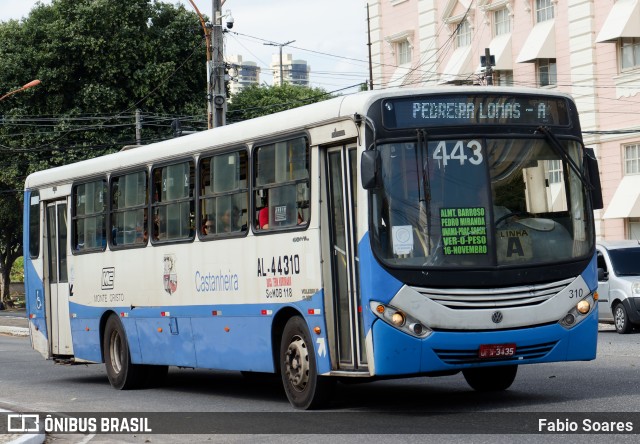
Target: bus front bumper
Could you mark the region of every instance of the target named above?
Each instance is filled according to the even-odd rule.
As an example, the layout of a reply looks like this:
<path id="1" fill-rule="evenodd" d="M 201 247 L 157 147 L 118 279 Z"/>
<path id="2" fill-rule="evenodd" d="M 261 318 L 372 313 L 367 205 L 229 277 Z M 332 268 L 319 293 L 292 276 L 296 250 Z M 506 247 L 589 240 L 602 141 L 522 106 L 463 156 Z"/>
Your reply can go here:
<path id="1" fill-rule="evenodd" d="M 466 368 L 501 365 L 518 365 L 549 362 L 590 360 L 595 359 L 596 355 L 598 323 L 596 309 L 580 323 L 568 331 L 559 324 L 555 324 L 514 330 L 466 332 L 437 331 L 423 339 L 412 337 L 378 319 L 371 329 L 374 349 L 375 375 L 380 376 L 423 374 L 434 372 L 462 370 Z M 515 344 L 515 354 L 510 357 L 504 357 L 483 359 L 479 358 L 480 345 L 496 345 L 498 344 Z"/>

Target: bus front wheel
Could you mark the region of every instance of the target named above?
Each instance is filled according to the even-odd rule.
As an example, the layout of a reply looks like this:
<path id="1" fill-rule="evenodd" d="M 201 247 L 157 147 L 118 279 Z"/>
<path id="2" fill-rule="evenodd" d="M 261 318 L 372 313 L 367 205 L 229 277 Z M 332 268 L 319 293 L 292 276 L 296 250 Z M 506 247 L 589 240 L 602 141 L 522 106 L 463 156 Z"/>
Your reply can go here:
<path id="1" fill-rule="evenodd" d="M 124 329 L 119 319 L 114 314 L 108 318 L 105 326 L 104 337 L 104 357 L 107 374 L 110 384 L 115 388 L 119 390 L 133 389 L 139 386 L 142 372 L 142 366 L 131 363 L 129 349 Z"/>
<path id="2" fill-rule="evenodd" d="M 285 392 L 291 404 L 298 409 L 313 409 L 322 406 L 329 397 L 334 380 L 318 376 L 313 344 L 305 322 L 302 317 L 296 316 L 288 320 L 283 331 L 280 347 L 280 371 Z"/>
<path id="3" fill-rule="evenodd" d="M 517 365 L 508 366 L 486 367 L 467 369 L 463 370 L 463 374 L 466 381 L 474 390 L 486 392 L 489 391 L 499 391 L 508 389 L 514 381 L 517 373 Z"/>

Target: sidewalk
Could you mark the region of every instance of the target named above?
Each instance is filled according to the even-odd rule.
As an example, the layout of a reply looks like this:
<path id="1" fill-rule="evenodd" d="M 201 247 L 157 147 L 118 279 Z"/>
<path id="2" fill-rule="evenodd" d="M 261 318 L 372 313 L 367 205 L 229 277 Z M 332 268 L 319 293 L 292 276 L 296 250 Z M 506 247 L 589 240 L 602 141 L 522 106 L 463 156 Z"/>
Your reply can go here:
<path id="1" fill-rule="evenodd" d="M 28 320 L 26 317 L 26 311 L 23 307 L 22 309 L 8 309 L 0 311 L 0 334 L 12 335 L 13 336 L 28 336 Z"/>
<path id="2" fill-rule="evenodd" d="M 8 309 L 0 311 L 0 334 L 15 336 L 21 336 L 25 337 L 29 335 L 28 328 L 28 321 L 25 309 Z M 39 444 L 45 441 L 45 433 L 35 434 L 15 434 L 0 434 L 0 444 L 8 443 L 11 444 Z M 0 412 L 9 412 L 7 410 L 0 408 Z"/>

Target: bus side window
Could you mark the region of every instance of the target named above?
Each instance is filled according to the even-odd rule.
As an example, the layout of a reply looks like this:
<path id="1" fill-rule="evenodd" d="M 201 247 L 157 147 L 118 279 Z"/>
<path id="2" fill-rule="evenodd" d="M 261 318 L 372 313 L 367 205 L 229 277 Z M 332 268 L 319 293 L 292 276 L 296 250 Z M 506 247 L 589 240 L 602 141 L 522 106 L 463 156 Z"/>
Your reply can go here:
<path id="1" fill-rule="evenodd" d="M 248 183 L 247 179 L 248 159 L 246 150 L 244 149 L 203 158 L 200 162 L 199 167 L 200 184 L 199 203 L 200 236 L 206 238 L 210 236 L 225 236 L 242 233 L 247 230 L 248 212 Z"/>
<path id="2" fill-rule="evenodd" d="M 159 241 L 186 239 L 193 238 L 195 233 L 194 204 L 195 169 L 192 160 L 153 169 L 153 200 L 152 204 L 153 216 L 153 239 Z"/>
<path id="3" fill-rule="evenodd" d="M 254 202 L 255 226 L 258 230 L 292 228 L 307 223 L 310 217 L 309 206 L 309 147 L 305 137 L 300 137 L 256 148 L 254 158 L 255 173 L 254 182 L 256 192 Z"/>

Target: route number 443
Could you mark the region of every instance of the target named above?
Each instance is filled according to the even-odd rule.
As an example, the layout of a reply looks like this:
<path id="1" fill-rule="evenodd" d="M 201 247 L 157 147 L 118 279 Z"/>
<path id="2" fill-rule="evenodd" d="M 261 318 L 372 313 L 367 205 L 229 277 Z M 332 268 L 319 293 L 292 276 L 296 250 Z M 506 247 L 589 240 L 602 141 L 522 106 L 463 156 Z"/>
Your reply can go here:
<path id="1" fill-rule="evenodd" d="M 464 165 L 467 161 L 474 165 L 479 165 L 482 163 L 483 159 L 481 147 L 482 147 L 480 142 L 476 140 L 471 140 L 465 143 L 465 141 L 448 141 L 440 141 L 433 153 L 433 159 L 441 161 L 443 166 L 447 165 L 449 161 L 459 161 L 459 165 Z M 470 150 L 471 157 L 466 154 Z M 453 148 L 449 146 L 454 144 Z"/>

